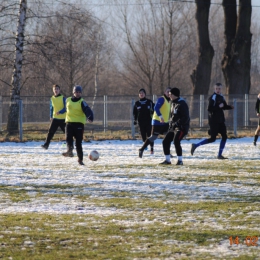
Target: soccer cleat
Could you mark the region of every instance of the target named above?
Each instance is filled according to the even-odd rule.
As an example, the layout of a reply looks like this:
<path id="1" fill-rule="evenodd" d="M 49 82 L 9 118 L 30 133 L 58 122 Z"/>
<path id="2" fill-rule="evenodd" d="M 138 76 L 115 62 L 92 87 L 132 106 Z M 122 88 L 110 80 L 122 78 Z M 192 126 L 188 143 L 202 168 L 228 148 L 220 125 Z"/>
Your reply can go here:
<path id="1" fill-rule="evenodd" d="M 45 145 L 41 145 L 42 148 L 47 150 L 49 145 L 47 144 L 43 144 Z"/>
<path id="2" fill-rule="evenodd" d="M 191 144 L 191 155 L 193 155 L 196 148 L 196 145 L 195 144 Z"/>
<path id="3" fill-rule="evenodd" d="M 152 148 L 150 151 L 151 156 L 152 155 L 154 154 L 154 150 Z"/>
<path id="4" fill-rule="evenodd" d="M 175 157 L 171 154 L 170 153 L 170 158 L 174 158 Z"/>
<path id="5" fill-rule="evenodd" d="M 143 154 L 143 150 L 139 149 L 139 158 L 142 158 Z"/>
<path id="6" fill-rule="evenodd" d="M 161 163 L 158 164 L 162 165 L 170 165 L 172 163 L 170 162 L 169 162 L 166 160 Z"/>
<path id="7" fill-rule="evenodd" d="M 183 165 L 183 161 L 178 160 L 176 164 L 177 165 Z"/>
<path id="8" fill-rule="evenodd" d="M 216 158 L 222 160 L 224 159 L 228 159 L 228 158 L 221 155 Z"/>
<path id="9" fill-rule="evenodd" d="M 65 157 L 73 157 L 74 156 L 72 151 L 70 150 L 61 154 Z"/>
<path id="10" fill-rule="evenodd" d="M 256 142 L 254 140 L 253 145 L 256 146 Z"/>
<path id="11" fill-rule="evenodd" d="M 78 160 L 79 165 L 84 165 L 83 161 L 82 160 Z"/>

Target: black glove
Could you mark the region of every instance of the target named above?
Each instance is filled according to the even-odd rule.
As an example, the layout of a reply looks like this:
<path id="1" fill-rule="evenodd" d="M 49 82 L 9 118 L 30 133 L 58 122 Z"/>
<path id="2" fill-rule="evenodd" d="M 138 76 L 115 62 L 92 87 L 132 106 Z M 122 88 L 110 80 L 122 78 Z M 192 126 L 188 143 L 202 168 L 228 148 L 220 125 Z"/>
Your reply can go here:
<path id="1" fill-rule="evenodd" d="M 137 125 L 137 121 L 134 121 L 134 125 Z"/>

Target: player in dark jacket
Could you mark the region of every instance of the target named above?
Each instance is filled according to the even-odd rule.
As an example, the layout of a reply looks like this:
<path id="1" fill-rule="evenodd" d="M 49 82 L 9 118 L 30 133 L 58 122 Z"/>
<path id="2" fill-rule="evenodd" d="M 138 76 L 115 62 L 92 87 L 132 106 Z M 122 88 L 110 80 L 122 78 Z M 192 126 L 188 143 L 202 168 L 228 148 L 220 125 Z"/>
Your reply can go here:
<path id="1" fill-rule="evenodd" d="M 193 155 L 196 148 L 202 145 L 204 145 L 210 143 L 215 142 L 217 134 L 220 133 L 222 138 L 220 143 L 218 156 L 216 157 L 219 159 L 228 159 L 221 155 L 223 151 L 226 143 L 227 137 L 227 132 L 225 122 L 225 118 L 223 110 L 229 110 L 235 108 L 231 105 L 227 105 L 226 101 L 221 93 L 222 89 L 222 84 L 220 83 L 216 83 L 214 87 L 215 91 L 213 95 L 209 98 L 208 113 L 208 118 L 210 129 L 209 133 L 211 137 L 202 141 L 197 144 L 192 144 L 191 149 L 191 155 Z"/>
<path id="2" fill-rule="evenodd" d="M 258 126 L 255 132 L 254 141 L 253 143 L 256 147 L 256 142 L 257 142 L 260 131 L 260 94 L 259 92 L 258 97 L 255 105 L 255 109 L 257 117 L 259 118 L 258 122 Z"/>
<path id="3" fill-rule="evenodd" d="M 141 88 L 139 91 L 139 100 L 135 102 L 134 109 L 133 107 L 134 125 L 136 125 L 138 121 L 138 123 L 141 135 L 143 141 L 144 143 L 149 136 L 150 138 L 152 126 L 151 123 L 152 117 L 154 110 L 154 104 L 151 100 L 146 98 L 146 93 L 145 89 Z M 150 146 L 151 148 L 150 153 L 153 154 L 154 152 L 154 142 L 151 142 Z"/>
<path id="4" fill-rule="evenodd" d="M 190 121 L 189 110 L 188 106 L 186 102 L 180 95 L 180 90 L 177 88 L 172 88 L 169 94 L 171 101 L 172 101 L 171 106 L 171 118 L 169 122 L 169 130 L 163 140 L 163 148 L 165 156 L 165 161 L 159 164 L 171 164 L 171 159 L 170 150 L 171 142 L 174 141 L 175 150 L 178 158 L 177 165 L 183 165 L 182 156 L 182 148 L 180 143 L 189 130 Z M 176 135 L 174 132 L 176 129 Z"/>

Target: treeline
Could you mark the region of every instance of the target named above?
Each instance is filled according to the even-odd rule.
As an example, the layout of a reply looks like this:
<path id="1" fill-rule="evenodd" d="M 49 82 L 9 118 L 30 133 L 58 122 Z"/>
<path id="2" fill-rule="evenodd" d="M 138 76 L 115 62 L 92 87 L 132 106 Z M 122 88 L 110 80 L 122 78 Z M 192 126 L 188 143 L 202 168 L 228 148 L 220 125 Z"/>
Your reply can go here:
<path id="1" fill-rule="evenodd" d="M 100 95 L 128 95 L 137 94 L 138 88 L 145 88 L 148 94 L 160 95 L 167 86 L 179 87 L 186 96 L 193 93 L 192 73 L 197 64 L 200 51 L 198 47 L 197 25 L 195 17 L 196 11 L 196 5 L 189 2 L 159 0 L 133 1 L 106 1 L 95 7 L 100 13 L 93 12 L 93 6 L 91 1 L 74 1 L 74 3 L 51 0 L 32 0 L 27 2 L 26 23 L 23 46 L 22 77 L 20 96 L 52 96 L 52 84 L 59 84 L 65 96 L 71 95 L 73 85 L 78 84 L 82 85 L 85 95 L 91 96 Z M 10 94 L 13 71 L 15 50 L 15 40 L 17 29 L 19 6 L 19 1 L 9 0 L 0 0 L 0 95 L 5 96 Z M 224 82 L 221 64 L 225 48 L 224 31 L 224 14 L 222 5 L 211 5 L 209 13 L 209 38 L 214 50 L 210 81 L 211 86 L 216 82 Z M 250 93 L 258 93 L 260 84 L 259 60 L 260 28 L 256 18 L 252 15 L 251 24 L 252 39 L 251 52 L 251 84 Z"/>

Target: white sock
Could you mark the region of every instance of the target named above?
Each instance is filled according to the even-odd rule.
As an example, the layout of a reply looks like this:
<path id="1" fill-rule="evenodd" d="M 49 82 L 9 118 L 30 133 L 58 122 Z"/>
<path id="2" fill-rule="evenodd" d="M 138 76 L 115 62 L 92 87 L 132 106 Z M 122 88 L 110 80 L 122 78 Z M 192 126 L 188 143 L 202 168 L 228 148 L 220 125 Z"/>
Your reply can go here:
<path id="1" fill-rule="evenodd" d="M 165 155 L 166 161 L 169 162 L 172 160 L 169 158 L 171 158 L 170 155 Z"/>
<path id="2" fill-rule="evenodd" d="M 182 161 L 182 156 L 178 156 L 178 161 Z"/>

